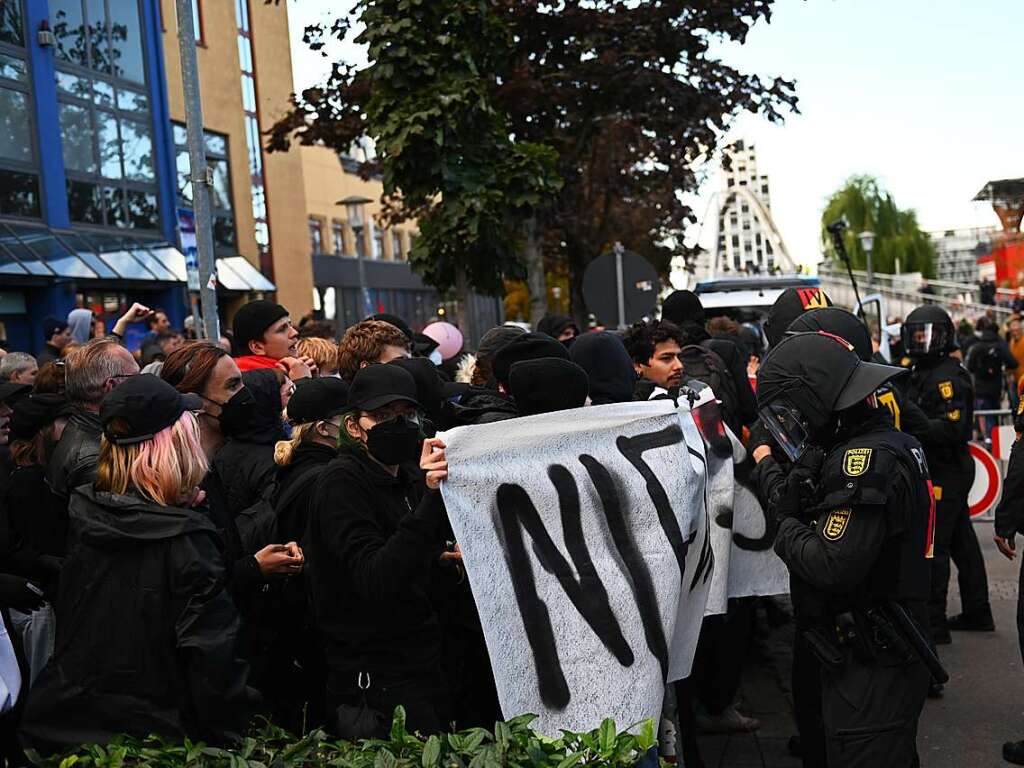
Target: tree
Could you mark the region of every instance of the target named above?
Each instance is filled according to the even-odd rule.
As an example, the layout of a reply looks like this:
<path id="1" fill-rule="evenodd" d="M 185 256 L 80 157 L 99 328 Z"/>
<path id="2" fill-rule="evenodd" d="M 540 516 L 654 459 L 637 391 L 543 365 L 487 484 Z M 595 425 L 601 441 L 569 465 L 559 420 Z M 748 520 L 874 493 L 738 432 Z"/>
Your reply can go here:
<path id="1" fill-rule="evenodd" d="M 295 96 L 293 112 L 272 129 L 271 148 L 284 148 L 291 137 L 344 151 L 360 131 L 377 140 L 387 193 L 401 197 L 405 215 L 420 215 L 423 233 L 413 264 L 432 284 L 442 286 L 452 277 L 454 264 L 466 263 L 470 278 L 494 289 L 496 276 L 516 277 L 525 261 L 533 267 L 531 316 L 544 306 L 543 281 L 536 273 L 543 258 L 564 260 L 569 270 L 573 313 L 581 320 L 586 310 L 581 284 L 586 265 L 616 241 L 649 257 L 664 275 L 675 251 L 663 243 L 682 242 L 682 230 L 694 217 L 680 197 L 700 185 L 699 164 L 711 156 L 735 115 L 748 110 L 776 121 L 797 104 L 793 82 L 741 73 L 710 54 L 712 41 L 742 41 L 755 21 L 769 19 L 772 0 L 561 0 L 360 0 L 356 10 L 366 29 L 360 38 L 369 44 L 369 67 L 358 72 L 339 62 L 324 85 Z M 348 35 L 349 21 L 338 21 L 330 29 L 310 28 L 306 40 L 321 49 L 326 35 Z"/>
<path id="2" fill-rule="evenodd" d="M 559 185 L 553 150 L 545 145 L 518 140 L 512 134 L 505 115 L 493 107 L 491 89 L 510 61 L 512 40 L 505 26 L 487 4 L 472 0 L 360 0 L 352 14 L 336 20 L 330 31 L 316 26 L 306 30 L 306 42 L 314 49 L 322 48 L 327 34 L 345 39 L 355 17 L 366 27 L 356 40 L 367 45 L 370 64 L 362 70 L 337 62 L 327 82 L 293 97 L 293 110 L 272 128 L 269 150 L 286 150 L 294 137 L 306 144 L 322 144 L 344 154 L 355 141 L 369 135 L 374 140 L 379 161 L 364 167 L 363 174 L 381 173 L 385 196 L 385 216 L 391 220 L 416 217 L 420 231 L 409 260 L 426 281 L 442 289 L 457 287 L 465 300 L 470 285 L 486 293 L 500 294 L 505 277 L 524 277 L 515 234 Z"/>
<path id="3" fill-rule="evenodd" d="M 866 270 L 867 258 L 858 236 L 860 232 L 873 231 L 872 265 L 874 273 L 895 274 L 898 265 L 901 272 L 920 272 L 926 277 L 934 277 L 935 248 L 928 235 L 920 229 L 913 209 L 900 210 L 890 193 L 882 189 L 877 179 L 868 175 L 855 175 L 848 179 L 840 190 L 832 195 L 822 215 L 822 243 L 827 257 L 836 261 L 839 259 L 826 226 L 845 216 L 849 223 L 844 235 L 844 242 L 854 269 Z"/>

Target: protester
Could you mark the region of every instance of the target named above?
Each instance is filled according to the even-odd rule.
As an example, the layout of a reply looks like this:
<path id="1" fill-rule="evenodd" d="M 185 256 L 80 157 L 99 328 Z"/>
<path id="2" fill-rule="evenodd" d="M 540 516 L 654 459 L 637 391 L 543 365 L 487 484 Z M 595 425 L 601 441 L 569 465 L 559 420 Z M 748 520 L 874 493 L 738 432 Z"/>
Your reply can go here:
<path id="1" fill-rule="evenodd" d="M 67 322 L 50 317 L 45 319 L 43 323 L 43 336 L 45 343 L 44 347 L 36 357 L 40 367 L 49 362 L 60 359 L 62 351 L 72 340 L 71 332 Z"/>
<path id="2" fill-rule="evenodd" d="M 284 427 L 282 395 L 283 387 L 290 386 L 280 369 L 254 369 L 241 372 L 242 382 L 254 401 L 245 422 L 232 425 L 226 441 L 214 455 L 212 465 L 217 471 L 226 492 L 228 505 L 234 510 L 241 511 L 251 506 L 261 498 L 273 482 L 275 474 L 274 449 L 277 442 L 287 437 Z"/>
<path id="3" fill-rule="evenodd" d="M 623 342 L 632 360 L 637 378 L 633 399 L 642 400 L 666 397 L 678 390 L 683 378 L 683 365 L 680 359 L 682 340 L 679 328 L 668 320 L 635 323 L 624 333 Z"/>
<path id="4" fill-rule="evenodd" d="M 579 329 L 574 319 L 570 315 L 551 314 L 541 318 L 537 325 L 536 332 L 546 334 L 567 345 L 580 335 Z"/>
<path id="5" fill-rule="evenodd" d="M 499 392 L 511 395 L 510 382 L 511 368 L 515 363 L 542 358 L 556 358 L 568 361 L 570 357 L 566 347 L 547 334 L 536 332 L 517 335 L 502 346 L 494 355 L 492 371 Z"/>
<path id="6" fill-rule="evenodd" d="M 475 356 L 467 358 L 465 367 L 466 371 L 465 376 L 456 380 L 465 381 L 477 387 L 495 388 L 496 384 L 492 369 L 494 356 L 506 343 L 527 332 L 517 326 L 497 326 L 487 331 L 482 337 Z"/>
<path id="7" fill-rule="evenodd" d="M 50 491 L 58 498 L 58 503 L 66 508 L 74 489 L 94 480 L 101 433 L 99 413 L 102 399 L 127 379 L 140 373 L 138 365 L 130 353 L 113 338 L 93 340 L 75 350 L 69 355 L 65 365 L 65 394 L 71 406 L 72 414 L 47 466 L 46 481 Z"/>
<path id="8" fill-rule="evenodd" d="M 1011 353 L 1007 342 L 998 335 L 997 324 L 985 317 L 980 317 L 976 325 L 979 337 L 966 353 L 963 366 L 972 374 L 974 385 L 974 410 L 999 410 L 1002 405 L 1006 371 L 1014 371 L 1018 366 L 1017 360 Z M 982 438 L 987 444 L 991 444 L 991 429 L 998 421 L 992 417 L 984 416 L 980 418 Z"/>
<path id="9" fill-rule="evenodd" d="M 401 704 L 406 710 L 408 728 L 427 734 L 440 732 L 449 721 L 445 682 L 441 674 L 441 628 L 427 589 L 431 567 L 445 551 L 441 530 L 445 515 L 437 486 L 448 475 L 441 440 L 420 441 L 415 382 L 409 373 L 394 365 L 369 365 L 356 372 L 349 391 L 349 409 L 344 416 L 339 452 L 318 481 L 308 534 L 308 555 L 314 608 L 318 629 L 323 633 L 328 667 L 328 725 L 340 735 L 352 735 L 354 715 L 364 703 L 384 716 L 375 726 L 382 735 L 394 707 Z M 409 463 L 419 456 L 428 490 L 421 496 L 423 472 L 411 470 Z"/>
<path id="10" fill-rule="evenodd" d="M 299 337 L 296 346 L 299 357 L 311 359 L 316 366 L 318 375 L 322 377 L 338 375 L 338 344 L 332 339 L 314 336 Z"/>
<path id="11" fill-rule="evenodd" d="M 21 352 L 11 352 L 0 359 L 0 382 L 33 385 L 39 369 L 36 359 L 31 355 Z"/>
<path id="12" fill-rule="evenodd" d="M 73 342 L 80 345 L 86 343 L 92 337 L 93 321 L 93 314 L 90 309 L 82 308 L 78 308 L 70 311 L 67 319 Z"/>
<path id="13" fill-rule="evenodd" d="M 359 370 L 373 363 L 386 363 L 398 357 L 408 357 L 410 353 L 410 340 L 400 329 L 390 323 L 379 320 L 366 320 L 349 328 L 340 342 L 338 356 L 338 372 L 341 378 L 350 384 Z"/>
<path id="14" fill-rule="evenodd" d="M 56 609 L 58 633 L 53 658 L 35 682 L 23 720 L 23 732 L 30 745 L 47 753 L 85 742 L 105 743 L 119 733 L 223 742 L 244 732 L 258 702 L 256 691 L 246 687 L 247 666 L 235 656 L 240 619 L 224 586 L 224 567 L 215 525 L 194 507 L 203 498 L 198 486 L 207 470 L 194 411 L 202 407 L 198 397 L 182 395 L 156 377 L 140 374 L 105 397 L 98 417 L 104 434 L 94 484 L 76 487 L 69 511 L 77 543 L 63 569 Z"/>
<path id="15" fill-rule="evenodd" d="M 256 300 L 243 305 L 235 315 L 233 322 L 233 342 L 239 369 L 243 372 L 251 370 L 270 368 L 282 369 L 292 381 L 310 377 L 315 371 L 315 365 L 311 359 L 299 356 L 296 344 L 298 333 L 293 326 L 287 308 L 268 300 Z"/>
<path id="16" fill-rule="evenodd" d="M 589 382 L 589 401 L 593 405 L 632 401 L 636 377 L 632 361 L 621 339 L 615 334 L 605 331 L 586 333 L 577 338 L 570 350 L 571 360 L 585 371 Z"/>

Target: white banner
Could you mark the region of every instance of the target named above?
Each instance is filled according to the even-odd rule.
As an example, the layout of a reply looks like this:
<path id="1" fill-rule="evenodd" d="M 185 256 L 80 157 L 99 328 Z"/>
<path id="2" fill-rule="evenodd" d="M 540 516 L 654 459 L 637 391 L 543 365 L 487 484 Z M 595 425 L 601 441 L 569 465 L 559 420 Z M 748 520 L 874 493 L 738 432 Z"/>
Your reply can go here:
<path id="1" fill-rule="evenodd" d="M 593 407 L 456 429 L 440 436 L 446 441 L 451 478 L 442 488 L 450 520 L 462 551 L 487 642 L 504 716 L 532 712 L 541 716 L 537 726 L 544 733 L 595 728 L 607 716 L 627 725 L 660 715 L 665 681 L 688 675 L 711 580 L 713 564 L 705 492 L 705 447 L 689 412 L 666 400 Z"/>

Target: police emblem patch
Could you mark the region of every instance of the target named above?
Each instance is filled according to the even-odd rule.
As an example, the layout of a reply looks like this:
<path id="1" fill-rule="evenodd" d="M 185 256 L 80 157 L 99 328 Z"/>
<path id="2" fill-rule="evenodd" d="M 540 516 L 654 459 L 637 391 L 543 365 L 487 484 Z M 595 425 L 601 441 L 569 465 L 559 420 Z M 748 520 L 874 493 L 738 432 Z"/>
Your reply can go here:
<path id="1" fill-rule="evenodd" d="M 846 475 L 850 477 L 856 477 L 863 474 L 867 469 L 869 465 L 873 449 L 869 448 L 855 448 L 847 450 L 844 456 L 843 466 L 843 470 Z"/>
<path id="2" fill-rule="evenodd" d="M 948 414 L 948 419 L 955 422 L 960 420 L 961 414 L 960 409 L 953 409 Z"/>
<path id="3" fill-rule="evenodd" d="M 804 309 L 807 310 L 831 306 L 831 303 L 822 289 L 818 288 L 808 288 L 806 289 L 798 289 L 797 293 Z"/>
<path id="4" fill-rule="evenodd" d="M 1024 413 L 1024 397 L 1021 397 L 1018 404 L 1017 411 L 1016 410 L 1017 415 Z"/>
<path id="5" fill-rule="evenodd" d="M 824 523 L 822 530 L 822 535 L 827 539 L 831 541 L 835 541 L 841 538 L 844 534 L 848 524 L 851 514 L 851 509 L 837 509 L 830 512 Z"/>
<path id="6" fill-rule="evenodd" d="M 953 386 L 951 381 L 943 381 L 938 384 L 938 388 L 941 396 L 946 400 L 952 400 L 954 392 Z"/>

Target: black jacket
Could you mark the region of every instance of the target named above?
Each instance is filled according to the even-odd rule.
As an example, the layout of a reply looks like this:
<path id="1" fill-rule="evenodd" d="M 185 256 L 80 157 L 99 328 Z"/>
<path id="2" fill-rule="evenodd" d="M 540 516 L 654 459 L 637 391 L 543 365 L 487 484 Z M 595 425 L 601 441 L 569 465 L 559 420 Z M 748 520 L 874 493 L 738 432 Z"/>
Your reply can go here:
<path id="1" fill-rule="evenodd" d="M 306 553 L 317 625 L 324 637 L 328 665 L 335 675 L 367 671 L 383 680 L 405 679 L 438 670 L 441 656 L 441 632 L 436 611 L 428 595 L 431 568 L 443 549 L 443 505 L 439 492 L 431 491 L 418 500 L 417 478 L 403 469 L 396 478 L 361 451 L 344 453 L 330 463 L 318 481 L 308 532 Z"/>
<path id="2" fill-rule="evenodd" d="M 46 343 L 43 348 L 36 357 L 38 367 L 41 368 L 48 363 L 59 360 L 61 356 L 61 350 L 60 350 L 48 343 Z"/>
<path id="3" fill-rule="evenodd" d="M 105 743 L 117 733 L 222 741 L 246 727 L 259 695 L 246 685 L 247 667 L 235 654 L 240 619 L 224 587 L 224 569 L 219 538 L 212 523 L 199 511 L 150 504 L 136 496 L 98 493 L 88 486 L 77 489 L 70 507 L 72 528 L 78 544 L 64 566 L 56 609 L 57 634 L 54 655 L 32 688 L 23 721 L 23 734 L 32 746 L 47 751 L 88 742 Z"/>
<path id="4" fill-rule="evenodd" d="M 1006 538 L 1012 538 L 1018 533 L 1024 531 L 1024 441 L 1018 440 L 1013 445 L 1004 482 L 1002 497 L 995 511 L 995 517 L 994 528 L 996 535 Z"/>
<path id="5" fill-rule="evenodd" d="M 99 452 L 102 429 L 98 413 L 78 409 L 70 418 L 56 447 L 47 465 L 46 481 L 52 492 L 67 503 L 70 499 L 73 490 L 81 485 L 90 484 L 94 481 Z"/>
<path id="6" fill-rule="evenodd" d="M 457 402 L 448 402 L 445 406 L 445 411 L 452 426 L 469 425 L 494 422 L 517 417 L 518 412 L 513 401 L 495 390 L 483 387 L 473 387 L 459 397 Z"/>
<path id="7" fill-rule="evenodd" d="M 964 364 L 968 371 L 973 371 L 973 375 L 975 390 L 975 397 L 1001 400 L 1005 382 L 1002 375 L 1002 370 L 1015 370 L 1018 366 L 1018 362 L 1013 356 L 1006 341 L 998 336 L 997 332 L 993 329 L 987 329 L 982 332 L 980 337 L 965 354 Z M 975 364 L 978 358 L 987 354 L 989 350 L 995 350 L 996 360 L 1001 368 L 1000 374 L 990 378 L 975 370 L 979 365 L 985 366 L 980 360 Z"/>
<path id="8" fill-rule="evenodd" d="M 306 533 L 317 482 L 321 473 L 332 460 L 337 457 L 337 450 L 329 446 L 310 442 L 300 444 L 294 451 L 291 462 L 286 466 L 277 468 L 277 491 L 274 498 L 275 509 L 277 513 L 279 538 L 283 542 L 296 541 L 303 545 Z"/>
<path id="9" fill-rule="evenodd" d="M 927 428 L 915 431 L 914 435 L 924 447 L 932 476 L 938 485 L 944 485 L 952 475 L 963 476 L 973 475 L 974 467 L 967 444 L 971 437 L 974 423 L 973 413 L 974 389 L 969 373 L 955 358 L 944 357 L 939 359 L 926 358 L 915 361 L 906 390 L 907 397 L 916 402 L 929 420 Z"/>
<path id="10" fill-rule="evenodd" d="M 276 471 L 273 455 L 276 442 L 287 438 L 283 425 L 279 383 L 276 376 L 271 369 L 258 369 L 242 373 L 243 380 L 256 401 L 251 420 L 245 429 L 231 435 L 213 457 L 213 468 L 217 471 L 224 489 L 228 506 L 236 514 L 257 502 L 273 482 Z"/>
<path id="11" fill-rule="evenodd" d="M 740 423 L 745 426 L 752 424 L 757 417 L 757 406 L 756 397 L 751 386 L 747 370 L 749 356 L 745 352 L 738 339 L 718 337 L 711 337 L 703 326 L 689 321 L 681 326 L 684 344 L 697 344 L 715 353 L 721 357 L 733 380 L 737 395 L 736 413 L 731 415 Z"/>

